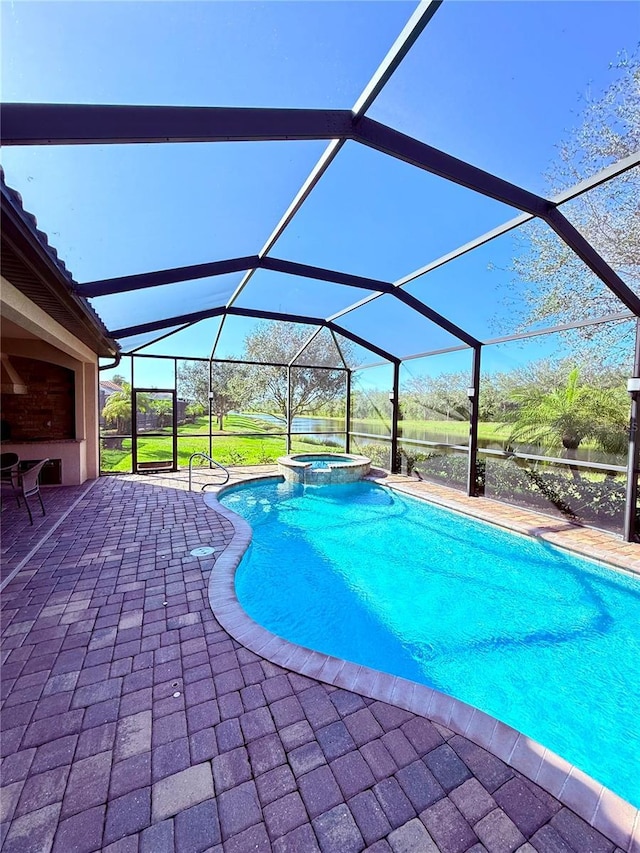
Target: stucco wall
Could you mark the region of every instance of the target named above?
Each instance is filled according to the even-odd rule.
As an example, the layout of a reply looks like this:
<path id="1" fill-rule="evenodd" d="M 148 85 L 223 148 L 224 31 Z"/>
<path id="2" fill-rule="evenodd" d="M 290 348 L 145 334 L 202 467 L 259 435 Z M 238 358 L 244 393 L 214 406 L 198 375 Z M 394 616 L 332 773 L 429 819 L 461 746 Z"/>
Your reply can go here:
<path id="1" fill-rule="evenodd" d="M 74 485 L 99 476 L 98 407 L 98 357 L 93 351 L 32 302 L 5 279 L 1 278 L 0 312 L 3 320 L 11 321 L 5 326 L 10 329 L 10 334 L 2 334 L 1 353 L 20 358 L 25 358 L 66 368 L 74 372 L 74 400 L 69 401 L 75 426 L 75 440 L 57 441 L 43 429 L 42 441 L 25 444 L 15 441 L 2 443 L 2 450 L 17 452 L 22 459 L 29 459 L 49 457 L 62 459 L 62 476 L 64 485 Z"/>

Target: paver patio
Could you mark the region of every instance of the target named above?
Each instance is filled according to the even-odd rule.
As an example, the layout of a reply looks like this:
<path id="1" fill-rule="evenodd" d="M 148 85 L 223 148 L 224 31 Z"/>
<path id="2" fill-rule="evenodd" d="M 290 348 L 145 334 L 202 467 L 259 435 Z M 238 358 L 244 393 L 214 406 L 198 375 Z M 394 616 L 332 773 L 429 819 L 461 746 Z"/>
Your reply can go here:
<path id="1" fill-rule="evenodd" d="M 2 550 L 0 566 L 0 581 L 4 581 L 41 541 L 43 537 L 69 510 L 75 502 L 87 489 L 89 485 L 60 487 L 53 489 L 44 489 L 46 515 L 42 515 L 37 500 L 31 499 L 33 518 L 33 525 L 29 525 L 23 497 L 20 498 L 20 508 L 11 493 L 3 494 L 2 535 Z"/>
<path id="2" fill-rule="evenodd" d="M 282 853 L 373 851 L 377 853 L 427 851 L 489 853 L 614 853 L 616 846 L 539 787 L 469 740 L 402 709 L 289 672 L 245 649 L 219 626 L 209 606 L 206 586 L 216 558 L 232 540 L 232 526 L 180 482 L 114 476 L 94 483 L 7 585 L 2 596 L 2 764 L 1 835 L 6 853 L 117 853 L 276 851 Z M 202 544 L 215 546 L 214 559 L 196 559 L 189 551 Z M 18 523 L 17 509 L 6 506 L 2 526 Z M 7 573 L 27 554 L 7 551 Z"/>

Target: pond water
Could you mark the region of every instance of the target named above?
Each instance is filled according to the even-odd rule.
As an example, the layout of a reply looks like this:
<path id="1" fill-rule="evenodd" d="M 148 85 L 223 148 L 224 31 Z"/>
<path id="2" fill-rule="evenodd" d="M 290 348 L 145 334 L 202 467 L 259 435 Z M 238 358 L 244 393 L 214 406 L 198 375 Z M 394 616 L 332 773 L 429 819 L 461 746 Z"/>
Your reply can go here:
<path id="1" fill-rule="evenodd" d="M 296 416 L 293 420 L 293 432 L 306 434 L 315 433 L 324 433 L 326 438 L 342 441 L 345 423 L 343 418 L 331 418 Z M 415 428 L 402 427 L 400 433 L 403 438 L 434 441 L 451 444 L 466 444 L 466 437 L 461 436 L 459 430 L 455 431 L 438 431 Z M 381 420 L 377 424 L 373 424 L 369 421 L 353 419 L 351 423 L 353 432 L 372 434 L 390 439 L 390 424 Z M 257 419 L 278 425 L 284 430 L 286 426 L 285 420 L 270 414 L 242 413 L 245 417 Z M 502 443 L 497 443 L 496 448 L 501 449 Z"/>

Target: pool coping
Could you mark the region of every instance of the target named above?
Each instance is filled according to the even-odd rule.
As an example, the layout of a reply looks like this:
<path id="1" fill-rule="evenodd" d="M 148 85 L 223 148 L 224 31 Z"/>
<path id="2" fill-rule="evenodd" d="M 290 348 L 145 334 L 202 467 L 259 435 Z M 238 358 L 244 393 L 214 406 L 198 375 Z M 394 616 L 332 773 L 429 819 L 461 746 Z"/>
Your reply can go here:
<path id="1" fill-rule="evenodd" d="M 434 688 L 322 653 L 288 641 L 255 622 L 242 607 L 235 593 L 235 572 L 252 539 L 252 528 L 243 518 L 219 502 L 218 497 L 238 484 L 230 484 L 204 495 L 205 504 L 227 520 L 235 530 L 232 541 L 217 559 L 210 576 L 208 591 L 209 604 L 217 620 L 230 635 L 248 649 L 275 664 L 308 677 L 394 705 L 443 725 L 488 751 L 541 787 L 607 837 L 626 853 L 640 853 L 640 810 L 544 746 L 482 711 Z M 266 475 L 244 481 L 254 483 L 284 479 L 280 475 Z M 391 486 L 376 480 L 378 485 Z"/>

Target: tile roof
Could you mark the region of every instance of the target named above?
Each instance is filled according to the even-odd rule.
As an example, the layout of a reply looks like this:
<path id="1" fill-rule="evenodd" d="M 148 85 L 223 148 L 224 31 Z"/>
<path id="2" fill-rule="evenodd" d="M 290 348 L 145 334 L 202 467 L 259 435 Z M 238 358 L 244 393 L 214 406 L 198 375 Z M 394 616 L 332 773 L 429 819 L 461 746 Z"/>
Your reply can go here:
<path id="1" fill-rule="evenodd" d="M 107 391 L 120 392 L 123 390 L 121 386 L 116 383 L 109 380 L 101 380 L 99 384 L 101 389 Z"/>

